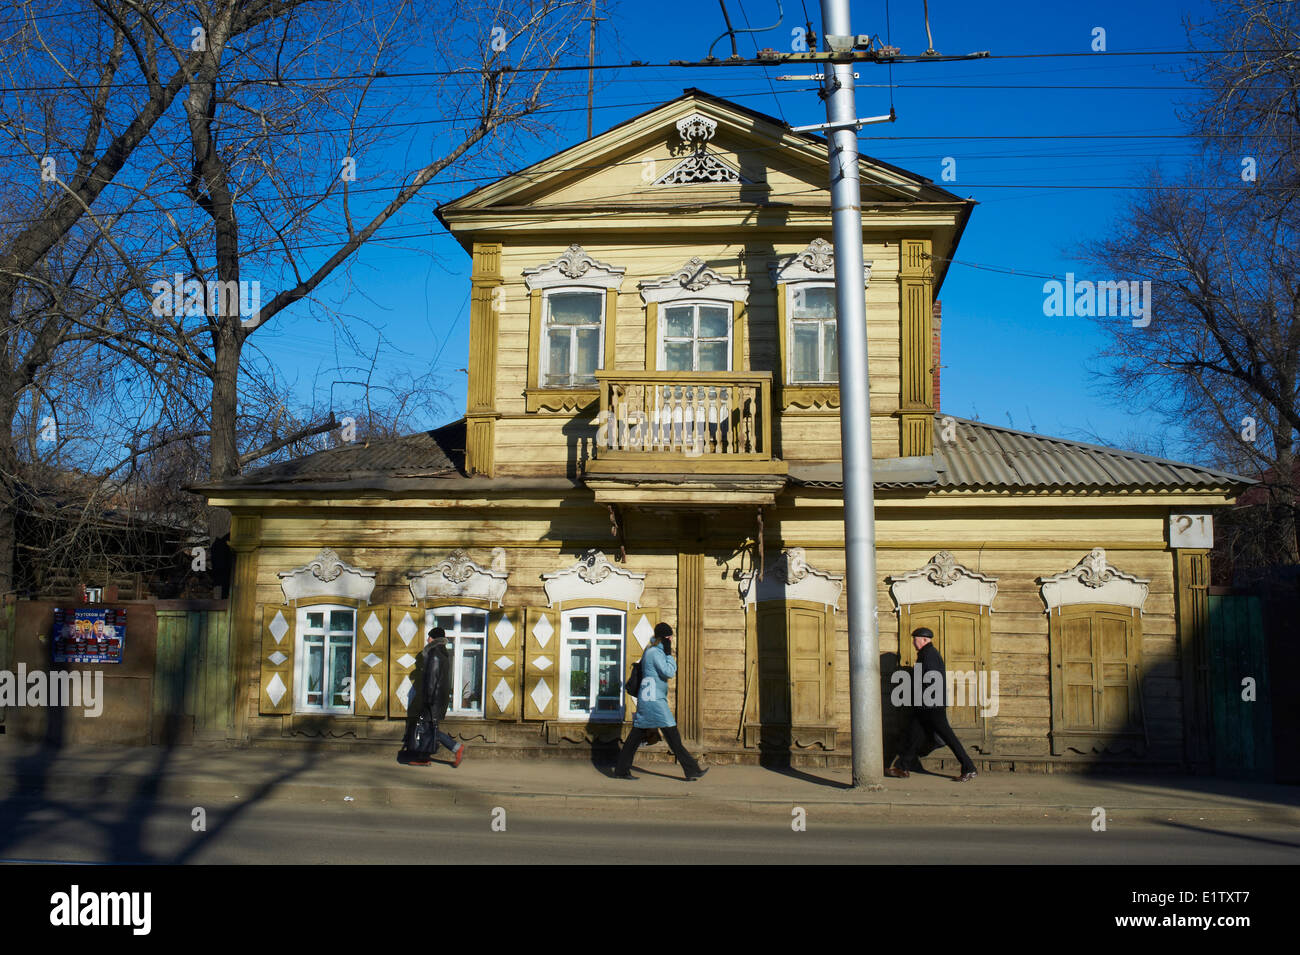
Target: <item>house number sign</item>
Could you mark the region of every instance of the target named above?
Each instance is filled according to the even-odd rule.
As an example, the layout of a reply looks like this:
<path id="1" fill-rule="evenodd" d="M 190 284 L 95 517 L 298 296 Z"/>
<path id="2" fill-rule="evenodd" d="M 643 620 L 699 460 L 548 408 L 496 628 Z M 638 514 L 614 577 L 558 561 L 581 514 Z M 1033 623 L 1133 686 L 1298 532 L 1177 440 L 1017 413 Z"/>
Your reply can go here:
<path id="1" fill-rule="evenodd" d="M 1197 513 L 1171 513 L 1169 520 L 1169 543 L 1171 548 L 1213 548 L 1213 532 L 1212 515 L 1206 511 Z"/>

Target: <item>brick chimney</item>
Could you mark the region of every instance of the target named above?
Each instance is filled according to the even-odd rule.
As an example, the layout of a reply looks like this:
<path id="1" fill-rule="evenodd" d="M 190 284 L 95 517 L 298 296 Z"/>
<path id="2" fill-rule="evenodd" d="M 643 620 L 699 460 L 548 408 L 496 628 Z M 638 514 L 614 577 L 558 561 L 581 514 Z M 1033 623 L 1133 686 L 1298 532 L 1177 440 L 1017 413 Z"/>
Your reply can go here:
<path id="1" fill-rule="evenodd" d="M 941 304 L 940 300 L 934 300 L 932 308 L 932 367 L 933 407 L 937 413 L 940 409 L 941 329 Z"/>

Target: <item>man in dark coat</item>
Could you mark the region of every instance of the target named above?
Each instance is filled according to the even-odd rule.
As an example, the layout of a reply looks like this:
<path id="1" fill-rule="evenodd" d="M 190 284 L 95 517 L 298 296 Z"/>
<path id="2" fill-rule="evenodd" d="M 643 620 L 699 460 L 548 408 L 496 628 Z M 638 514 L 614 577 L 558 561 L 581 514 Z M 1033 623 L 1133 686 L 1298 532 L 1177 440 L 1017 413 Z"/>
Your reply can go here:
<path id="1" fill-rule="evenodd" d="M 956 780 L 963 783 L 976 776 L 976 768 L 953 731 L 946 717 L 946 670 L 941 656 L 933 644 L 933 632 L 927 628 L 918 628 L 911 634 L 917 654 L 916 666 L 922 686 L 933 685 L 933 681 L 938 681 L 937 701 L 933 699 L 934 694 L 922 693 L 922 700 L 913 700 L 912 714 L 896 769 L 892 766 L 886 769 L 886 776 L 905 778 L 910 775 L 908 768 L 917 766 L 918 751 L 936 735 L 950 748 L 959 761 L 962 773 Z"/>
<path id="2" fill-rule="evenodd" d="M 452 666 L 444 628 L 433 628 L 428 633 L 425 647 L 419 655 L 412 676 L 413 687 L 408 712 L 408 722 L 404 746 L 409 765 L 428 765 L 439 744 L 452 751 L 455 758 L 453 766 L 460 766 L 466 747 L 438 728 L 445 715 L 449 700 Z"/>

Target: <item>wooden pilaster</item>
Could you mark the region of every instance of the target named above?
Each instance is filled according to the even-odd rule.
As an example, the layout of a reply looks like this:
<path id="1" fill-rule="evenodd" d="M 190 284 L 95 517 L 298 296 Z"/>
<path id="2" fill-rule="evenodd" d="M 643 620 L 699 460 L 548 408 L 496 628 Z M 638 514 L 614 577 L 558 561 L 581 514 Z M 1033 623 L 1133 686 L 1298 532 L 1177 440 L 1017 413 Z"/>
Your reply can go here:
<path id="1" fill-rule="evenodd" d="M 232 592 L 229 605 L 231 634 L 235 649 L 232 661 L 233 673 L 229 683 L 234 693 L 233 735 L 235 740 L 246 741 L 249 737 L 248 721 L 250 709 L 257 702 L 259 670 L 254 644 L 260 637 L 261 621 L 257 618 L 256 605 L 261 516 L 257 514 L 236 514 L 232 518 L 230 544 L 234 557 Z"/>
<path id="2" fill-rule="evenodd" d="M 701 535 L 698 517 L 683 519 L 682 545 L 678 555 L 677 592 L 678 617 L 676 630 L 678 637 L 674 651 L 678 656 L 677 687 L 677 720 L 684 739 L 700 740 L 702 727 L 703 640 L 704 632 L 704 559 L 699 540 Z"/>
<path id="3" fill-rule="evenodd" d="M 1182 683 L 1184 752 L 1189 769 L 1209 770 L 1211 763 L 1209 712 L 1208 602 L 1210 575 L 1209 551 L 1202 549 L 1179 549 L 1174 551 L 1177 627 Z"/>
<path id="4" fill-rule="evenodd" d="M 930 258 L 931 243 L 930 239 L 903 239 L 900 244 L 900 320 L 901 326 L 900 383 L 900 456 L 927 456 L 933 453 L 933 344 L 932 340 L 933 302 L 933 271 Z"/>

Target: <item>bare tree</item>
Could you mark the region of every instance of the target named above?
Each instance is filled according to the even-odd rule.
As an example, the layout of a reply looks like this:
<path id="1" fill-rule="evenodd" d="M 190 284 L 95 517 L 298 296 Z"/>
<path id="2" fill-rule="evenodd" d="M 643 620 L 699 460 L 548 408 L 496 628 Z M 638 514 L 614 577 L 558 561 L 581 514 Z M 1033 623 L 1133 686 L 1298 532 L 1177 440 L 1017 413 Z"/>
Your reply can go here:
<path id="1" fill-rule="evenodd" d="M 1190 77 L 1203 85 L 1203 95 L 1187 112 L 1203 145 L 1201 157 L 1179 177 L 1154 177 L 1130 205 L 1114 233 L 1091 248 L 1090 257 L 1114 276 L 1151 283 L 1149 325 L 1120 318 L 1098 319 L 1111 338 L 1100 370 L 1107 385 L 1133 409 L 1161 415 L 1192 455 L 1263 480 L 1268 502 L 1235 545 L 1244 559 L 1297 563 L 1296 433 L 1300 424 L 1300 152 L 1300 4 L 1238 0 L 1221 4 L 1215 21 L 1188 27 L 1190 37 L 1215 51 L 1198 56 Z"/>

